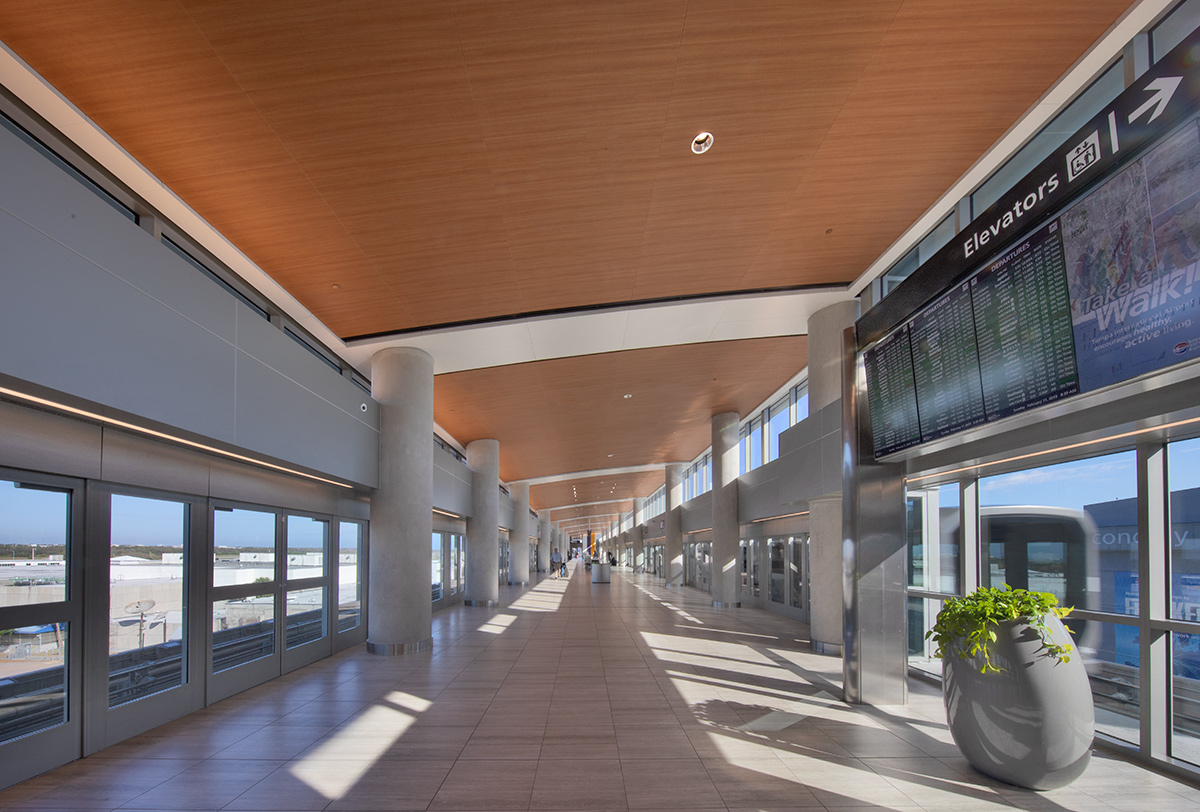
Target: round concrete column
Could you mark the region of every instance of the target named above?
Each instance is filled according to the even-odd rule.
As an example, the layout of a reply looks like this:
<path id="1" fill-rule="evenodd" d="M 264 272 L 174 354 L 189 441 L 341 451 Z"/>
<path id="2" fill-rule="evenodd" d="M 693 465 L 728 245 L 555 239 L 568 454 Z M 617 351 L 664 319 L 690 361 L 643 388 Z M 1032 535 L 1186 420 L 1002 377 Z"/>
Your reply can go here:
<path id="1" fill-rule="evenodd" d="M 467 445 L 467 464 L 473 473 L 472 515 L 467 519 L 467 572 L 464 604 L 471 606 L 497 606 L 499 602 L 498 564 L 499 560 L 499 441 L 490 439 L 481 439 Z"/>
<path id="2" fill-rule="evenodd" d="M 369 559 L 368 652 L 392 656 L 431 649 L 431 605 L 428 577 L 431 562 L 433 445 L 433 359 L 426 351 L 410 348 L 387 348 L 377 353 L 372 360 L 372 396 L 380 405 L 380 484 L 371 501 Z"/>
<path id="3" fill-rule="evenodd" d="M 516 585 L 529 584 L 530 552 L 529 538 L 531 534 L 532 526 L 529 510 L 529 486 L 526 482 L 509 485 L 510 497 L 513 503 L 513 526 L 510 532 L 509 555 L 509 568 L 508 583 Z"/>
<path id="4" fill-rule="evenodd" d="M 539 536 L 537 568 L 539 572 L 548 572 L 550 565 L 550 555 L 552 551 L 553 540 L 551 527 L 547 511 L 544 514 L 539 516 Z"/>
<path id="5" fill-rule="evenodd" d="M 634 499 L 634 515 L 633 520 L 634 524 L 630 532 L 633 551 L 633 560 L 632 564 L 634 572 L 645 571 L 645 558 L 643 524 L 644 520 L 644 499 L 639 497 Z"/>
<path id="6" fill-rule="evenodd" d="M 683 553 L 681 521 L 683 488 L 683 464 L 671 464 L 666 467 L 666 509 L 664 543 L 664 570 L 665 586 L 672 587 L 682 585 Z"/>
<path id="7" fill-rule="evenodd" d="M 715 415 L 712 419 L 712 498 L 713 526 L 711 588 L 713 606 L 719 608 L 731 608 L 739 606 L 739 583 L 740 575 L 738 556 L 740 547 L 737 485 L 739 466 L 738 462 L 739 416 L 734 411 Z"/>

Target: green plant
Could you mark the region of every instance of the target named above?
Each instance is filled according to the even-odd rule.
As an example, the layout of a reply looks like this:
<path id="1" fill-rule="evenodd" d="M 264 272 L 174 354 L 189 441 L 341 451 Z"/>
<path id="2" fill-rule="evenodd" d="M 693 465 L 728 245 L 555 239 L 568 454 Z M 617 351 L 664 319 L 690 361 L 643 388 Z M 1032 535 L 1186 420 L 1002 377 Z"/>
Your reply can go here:
<path id="1" fill-rule="evenodd" d="M 941 658 L 953 653 L 965 660 L 982 653 L 983 664 L 980 673 L 1003 671 L 991 662 L 989 645 L 997 640 L 996 625 L 1004 621 L 1021 619 L 1035 629 L 1041 638 L 1046 655 L 1053 657 L 1060 662 L 1068 662 L 1071 646 L 1054 643 L 1045 617 L 1051 613 L 1061 619 L 1072 611 L 1072 607 L 1059 607 L 1057 598 L 1052 593 L 1013 589 L 1004 584 L 1003 588 L 980 588 L 965 597 L 950 599 L 946 601 L 926 639 L 932 638 L 936 643 L 935 655 Z"/>

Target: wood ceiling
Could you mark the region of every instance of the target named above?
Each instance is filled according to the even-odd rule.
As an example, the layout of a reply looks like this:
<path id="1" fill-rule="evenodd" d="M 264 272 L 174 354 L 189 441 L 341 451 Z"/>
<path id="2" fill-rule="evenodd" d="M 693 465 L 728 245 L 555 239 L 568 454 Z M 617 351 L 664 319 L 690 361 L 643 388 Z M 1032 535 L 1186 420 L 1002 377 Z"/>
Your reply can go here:
<path id="1" fill-rule="evenodd" d="M 851 283 L 1125 11 L 1126 0 L 1004 0 L 967 6 L 957 0 L 723 3 L 698 0 L 343 0 L 41 0 L 0 5 L 0 39 L 342 339 L 523 314 L 708 294 Z M 485 436 L 501 441 L 502 478 L 519 479 L 692 458 L 708 446 L 712 410 L 749 411 L 807 364 L 804 338 L 788 337 L 571 358 L 438 376 L 435 418 L 463 444 Z M 653 477 L 621 477 L 623 496 L 648 496 Z M 702 129 L 716 134 L 713 150 L 696 157 L 687 146 Z M 537 487 L 534 507 L 560 505 L 558 491 Z"/>

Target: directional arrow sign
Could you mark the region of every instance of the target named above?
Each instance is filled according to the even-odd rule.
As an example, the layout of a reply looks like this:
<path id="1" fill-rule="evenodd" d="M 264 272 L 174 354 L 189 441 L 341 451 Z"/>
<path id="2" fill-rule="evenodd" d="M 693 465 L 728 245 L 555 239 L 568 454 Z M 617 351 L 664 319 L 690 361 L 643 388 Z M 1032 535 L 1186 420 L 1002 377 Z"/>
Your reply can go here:
<path id="1" fill-rule="evenodd" d="M 1144 90 L 1154 90 L 1156 94 L 1127 116 L 1129 124 L 1146 112 L 1153 108 L 1153 112 L 1146 123 L 1153 122 L 1164 110 L 1180 84 L 1182 80 L 1182 76 L 1165 76 L 1150 82 Z"/>

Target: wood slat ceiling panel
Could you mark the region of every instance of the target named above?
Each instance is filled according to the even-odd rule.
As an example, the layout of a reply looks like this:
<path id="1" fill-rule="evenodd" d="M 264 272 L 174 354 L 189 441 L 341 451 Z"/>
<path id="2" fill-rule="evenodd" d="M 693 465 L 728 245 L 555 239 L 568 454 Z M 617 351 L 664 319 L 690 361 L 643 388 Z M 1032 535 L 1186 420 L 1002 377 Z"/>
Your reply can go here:
<path id="1" fill-rule="evenodd" d="M 49 1 L 0 7 L 3 40 L 338 333 L 347 336 L 538 310 L 695 293 L 852 280 L 1123 11 L 1125 0 L 1049 3 L 1009 0 L 965 9 L 953 0 L 875 0 L 850 4 L 667 2 L 363 0 L 330 4 L 324 0 Z M 716 132 L 718 145 L 704 157 L 687 153 L 686 144 L 702 127 Z M 344 288 L 333 289 L 333 271 L 347 275 Z"/>
<path id="2" fill-rule="evenodd" d="M 1075 5 L 1027 3 L 1011 0 L 971 9 L 968 23 L 961 5 L 949 0 L 903 4 L 872 57 L 864 62 L 860 78 L 825 139 L 744 281 L 746 287 L 771 286 L 784 274 L 807 275 L 820 268 L 843 278 L 867 266 L 914 221 L 913 213 L 925 210 L 984 151 L 1119 17 L 1128 4 L 1120 0 Z"/>
<path id="3" fill-rule="evenodd" d="M 745 415 L 807 364 L 807 337 L 786 337 L 657 348 L 552 360 L 441 375 L 435 378 L 435 420 L 464 445 L 478 439 L 503 438 L 500 450 L 500 478 L 510 481 L 562 473 L 695 459 L 711 442 L 711 416 L 729 410 Z"/>
<path id="4" fill-rule="evenodd" d="M 627 495 L 647 497 L 664 484 L 666 475 L 660 470 L 634 473 L 617 473 L 594 477 L 583 477 L 567 482 L 560 482 L 530 485 L 531 506 L 537 511 L 545 508 L 593 502 L 606 502 L 606 504 L 566 508 L 562 511 L 555 510 L 551 515 L 551 520 L 556 521 L 569 515 L 593 515 L 610 512 L 618 506 L 623 514 L 632 510 L 632 501 L 618 505 L 607 502 Z M 582 511 L 582 513 L 573 513 L 569 511 Z"/>

